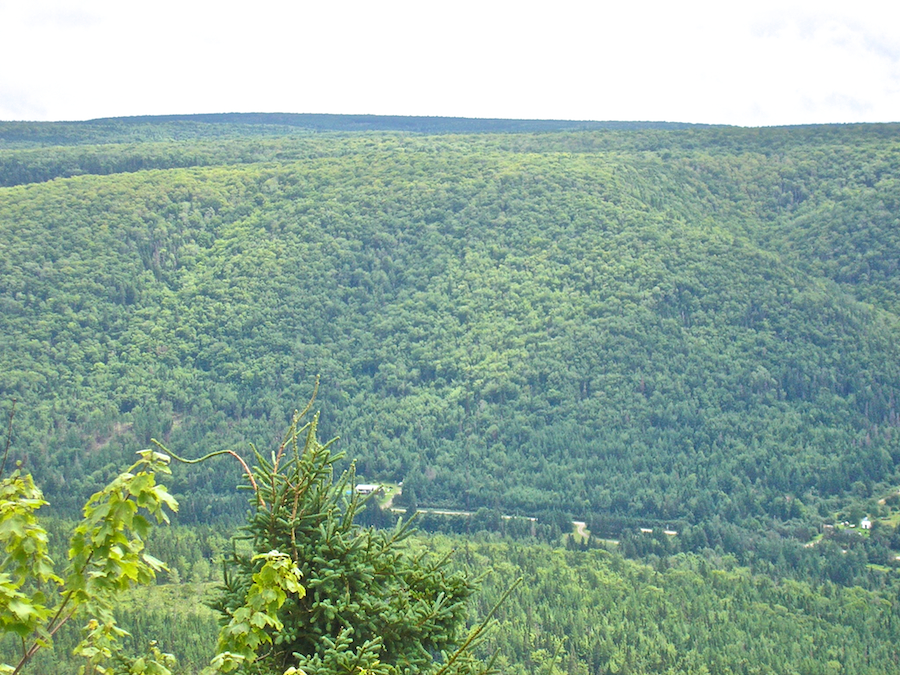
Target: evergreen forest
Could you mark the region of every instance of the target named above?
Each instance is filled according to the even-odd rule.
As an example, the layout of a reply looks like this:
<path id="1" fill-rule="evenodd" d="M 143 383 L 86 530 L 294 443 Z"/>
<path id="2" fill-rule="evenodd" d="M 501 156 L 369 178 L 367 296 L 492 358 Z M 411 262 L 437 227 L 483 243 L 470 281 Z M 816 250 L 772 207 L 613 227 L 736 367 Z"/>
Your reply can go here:
<path id="1" fill-rule="evenodd" d="M 317 432 L 339 450 L 333 472 L 349 481 L 403 486 L 390 504 L 375 496 L 359 507 L 355 525 L 387 532 L 418 510 L 419 533 L 402 539 L 411 554 L 446 559 L 472 581 L 468 625 L 476 626 L 511 587 L 477 653 L 505 673 L 889 673 L 900 667 L 900 125 L 822 125 L 755 129 L 698 125 L 263 114 L 125 118 L 66 123 L 0 123 L 0 411 L 9 426 L 8 461 L 33 476 L 54 514 L 50 529 L 53 559 L 65 560 L 63 540 L 88 498 L 156 441 L 187 458 L 227 449 L 268 458 L 316 386 Z M 184 672 L 200 672 L 215 651 L 217 635 L 215 586 L 227 585 L 232 535 L 249 517 L 240 464 L 217 460 L 174 466 L 164 481 L 181 506 L 172 526 L 152 530 L 146 548 L 169 565 L 152 586 L 123 593 L 119 616 L 135 645 L 154 639 L 177 656 Z M 67 657 L 78 637 L 62 630 L 36 672 L 77 672 Z"/>

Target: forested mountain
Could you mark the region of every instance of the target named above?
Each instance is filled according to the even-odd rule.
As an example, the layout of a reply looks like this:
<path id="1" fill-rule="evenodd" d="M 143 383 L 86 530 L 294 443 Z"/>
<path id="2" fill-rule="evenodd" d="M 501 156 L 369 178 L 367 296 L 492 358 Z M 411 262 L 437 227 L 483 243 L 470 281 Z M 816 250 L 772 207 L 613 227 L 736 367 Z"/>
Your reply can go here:
<path id="1" fill-rule="evenodd" d="M 3 409 L 17 398 L 13 450 L 58 503 L 81 504 L 84 494 L 154 436 L 188 455 L 274 438 L 321 374 L 322 430 L 342 435 L 341 445 L 366 478 L 402 480 L 420 504 L 492 509 L 529 515 L 563 512 L 609 526 L 731 524 L 746 534 L 789 523 L 813 530 L 853 502 L 871 509 L 900 482 L 898 311 L 900 126 L 892 125 L 751 129 L 642 126 L 576 131 L 428 135 L 393 131 L 318 133 L 277 120 L 148 119 L 55 125 L 4 123 L 0 129 L 0 322 Z M 185 517 L 206 520 L 243 512 L 232 467 L 209 465 L 178 475 Z M 21 142 L 28 127 L 33 136 L 64 145 L 43 148 Z"/>
<path id="2" fill-rule="evenodd" d="M 431 134 L 549 132 L 571 130 L 601 130 L 678 129 L 697 128 L 705 126 L 680 123 L 649 122 L 534 120 L 460 118 L 440 117 L 272 113 L 221 113 L 211 114 L 148 116 L 97 119 L 84 122 L 31 123 L 27 122 L 0 122 L 0 147 L 33 147 L 161 140 L 237 137 L 280 136 L 295 133 L 328 132 L 406 132 Z"/>

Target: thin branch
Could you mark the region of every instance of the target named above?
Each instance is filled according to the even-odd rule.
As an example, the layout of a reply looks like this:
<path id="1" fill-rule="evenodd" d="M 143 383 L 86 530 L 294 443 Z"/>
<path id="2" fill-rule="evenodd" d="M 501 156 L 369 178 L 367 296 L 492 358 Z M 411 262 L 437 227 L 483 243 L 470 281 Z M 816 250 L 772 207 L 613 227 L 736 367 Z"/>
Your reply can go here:
<path id="1" fill-rule="evenodd" d="M 0 478 L 2 478 L 7 460 L 11 443 L 12 429 L 13 419 L 17 402 L 17 398 L 12 399 L 12 407 L 9 414 L 8 428 L 3 458 L 2 463 L 0 463 Z"/>
<path id="2" fill-rule="evenodd" d="M 68 604 L 74 595 L 74 590 L 69 590 L 62 599 L 59 607 L 47 625 L 48 634 L 52 637 L 59 629 L 63 625 L 73 616 L 78 607 L 77 605 L 64 619 L 60 620 L 60 617 Z M 95 551 L 92 550 L 78 572 L 78 574 L 83 574 L 88 568 L 94 557 Z M 31 654 L 29 658 L 37 651 L 38 645 L 36 641 L 30 650 Z"/>
<path id="3" fill-rule="evenodd" d="M 320 380 L 320 375 L 317 375 L 314 387 L 314 390 L 310 399 L 303 411 L 299 414 L 298 419 L 300 419 L 306 415 L 311 409 L 316 398 L 319 386 Z"/>
<path id="4" fill-rule="evenodd" d="M 250 468 L 246 462 L 239 454 L 232 450 L 225 450 L 215 451 L 195 459 L 188 459 L 181 457 L 169 449 L 156 439 L 151 438 L 151 442 L 168 455 L 180 463 L 189 464 L 197 464 L 216 456 L 227 454 L 235 458 L 241 465 L 257 497 L 258 505 L 265 506 L 259 487 Z M 293 433 L 296 437 L 296 423 L 311 410 L 318 392 L 320 378 L 317 374 L 313 392 L 304 410 L 299 413 L 295 412 L 289 436 Z M 280 446 L 275 461 L 275 471 L 281 458 L 288 439 L 287 437 Z M 6 443 L 8 449 L 9 441 Z"/>
<path id="5" fill-rule="evenodd" d="M 467 639 L 454 653 L 451 657 L 435 675 L 443 675 L 458 658 L 467 651 L 472 644 L 479 638 L 488 626 L 494 615 L 501 605 L 509 596 L 513 591 L 517 587 L 522 583 L 524 577 L 519 577 L 504 593 L 478 626 L 472 631 Z"/>
<path id="6" fill-rule="evenodd" d="M 276 460 L 276 466 L 283 453 L 289 441 L 296 441 L 296 436 L 308 425 L 304 425 L 303 429 L 297 430 L 297 423 L 311 410 L 317 395 L 321 376 L 317 374 L 313 392 L 306 406 L 302 412 L 295 411 L 292 417 L 292 423 L 282 443 L 280 444 Z"/>
<path id="7" fill-rule="evenodd" d="M 73 591 L 67 592 L 55 614 L 47 625 L 48 627 L 47 633 L 52 638 L 55 634 L 74 614 L 76 608 L 71 611 L 65 618 L 60 620 L 62 614 L 72 597 Z M 38 640 L 35 640 L 31 647 L 25 650 L 21 659 L 13 671 L 11 675 L 18 675 L 24 667 L 33 657 L 42 646 Z M 23 648 L 24 646 L 24 637 L 23 639 Z"/>
<path id="8" fill-rule="evenodd" d="M 216 456 L 227 454 L 233 456 L 240 463 L 254 490 L 259 501 L 262 501 L 257 484 L 249 467 L 243 458 L 239 454 L 232 450 L 225 450 L 215 451 L 196 459 L 188 459 L 180 457 L 154 438 L 151 438 L 151 442 L 168 455 L 180 463 L 189 464 L 197 464 Z"/>

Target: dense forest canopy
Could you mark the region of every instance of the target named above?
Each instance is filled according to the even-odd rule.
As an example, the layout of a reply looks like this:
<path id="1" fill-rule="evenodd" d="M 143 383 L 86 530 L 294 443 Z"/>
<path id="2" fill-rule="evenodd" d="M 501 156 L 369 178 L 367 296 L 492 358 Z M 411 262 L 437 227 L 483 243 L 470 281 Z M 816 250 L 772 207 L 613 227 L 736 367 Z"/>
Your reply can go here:
<path id="1" fill-rule="evenodd" d="M 900 126 L 880 125 L 753 129 L 641 126 L 578 131 L 425 135 L 392 131 L 323 133 L 279 123 L 146 118 L 57 125 L 5 123 L 0 128 L 0 215 L 3 399 L 19 399 L 14 449 L 53 495 L 65 485 L 72 502 L 153 436 L 200 452 L 274 436 L 321 374 L 324 431 L 342 435 L 342 447 L 368 478 L 407 481 L 421 504 L 491 508 L 525 515 L 553 511 L 626 523 L 805 522 L 812 524 L 855 500 L 881 497 L 898 483 L 898 341 L 900 235 L 897 225 Z M 237 478 L 210 467 L 178 478 L 187 517 L 207 519 L 242 510 L 228 488 Z M 19 148 L 25 131 L 64 145 Z"/>
<path id="2" fill-rule="evenodd" d="M 678 129 L 699 128 L 705 126 L 681 123 L 647 122 L 490 119 L 407 116 L 270 113 L 219 113 L 215 114 L 170 115 L 96 119 L 85 122 L 54 122 L 50 123 L 0 122 L 0 147 L 22 147 L 76 145 L 98 143 L 116 143 L 158 140 L 183 140 L 205 138 L 279 136 L 294 133 L 329 132 L 400 132 L 429 134 L 552 132 L 578 130 L 599 130 Z"/>
<path id="3" fill-rule="evenodd" d="M 900 540 L 900 343 L 900 125 L 819 126 L 755 129 L 685 125 L 280 115 L 222 115 L 98 120 L 81 123 L 0 123 L 0 411 L 14 415 L 9 459 L 33 474 L 52 504 L 68 517 L 154 438 L 189 456 L 255 443 L 265 457 L 319 378 L 320 431 L 352 459 L 362 480 L 405 482 L 397 506 L 447 507 L 475 512 L 473 517 L 422 516 L 425 528 L 471 533 L 465 539 L 413 539 L 410 550 L 434 548 L 477 576 L 492 566 L 470 621 L 478 621 L 519 575 L 525 579 L 498 613 L 499 628 L 480 649 L 509 673 L 883 673 L 896 669 Z M 137 652 L 157 637 L 193 673 L 210 661 L 217 633 L 214 615 L 193 601 L 222 579 L 220 563 L 231 555 L 230 526 L 247 515 L 237 467 L 224 461 L 177 469 L 171 485 L 181 504 L 178 527 L 152 532 L 147 549 L 170 564 L 162 585 L 126 599 L 118 614 Z M 35 668 L 64 672 L 78 632 L 62 631 Z M 63 560 L 66 519 L 51 522 L 51 555 Z M 573 517 L 586 521 L 591 537 L 567 537 Z M 370 501 L 361 521 L 392 522 Z"/>

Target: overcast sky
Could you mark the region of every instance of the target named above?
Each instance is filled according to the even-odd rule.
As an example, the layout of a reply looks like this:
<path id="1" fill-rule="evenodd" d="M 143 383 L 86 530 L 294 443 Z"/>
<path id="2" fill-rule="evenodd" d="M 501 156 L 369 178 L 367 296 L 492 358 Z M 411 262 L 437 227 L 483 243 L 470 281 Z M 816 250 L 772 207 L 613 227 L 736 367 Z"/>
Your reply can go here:
<path id="1" fill-rule="evenodd" d="M 224 112 L 306 112 L 593 120 L 641 120 L 718 123 L 752 126 L 807 123 L 900 121 L 900 2 L 868 2 L 864 0 L 668 2 L 566 1 L 537 3 L 482 0 L 382 0 L 321 2 L 261 0 L 239 3 L 171 0 L 0 0 L 0 120 L 74 120 L 127 115 Z"/>

